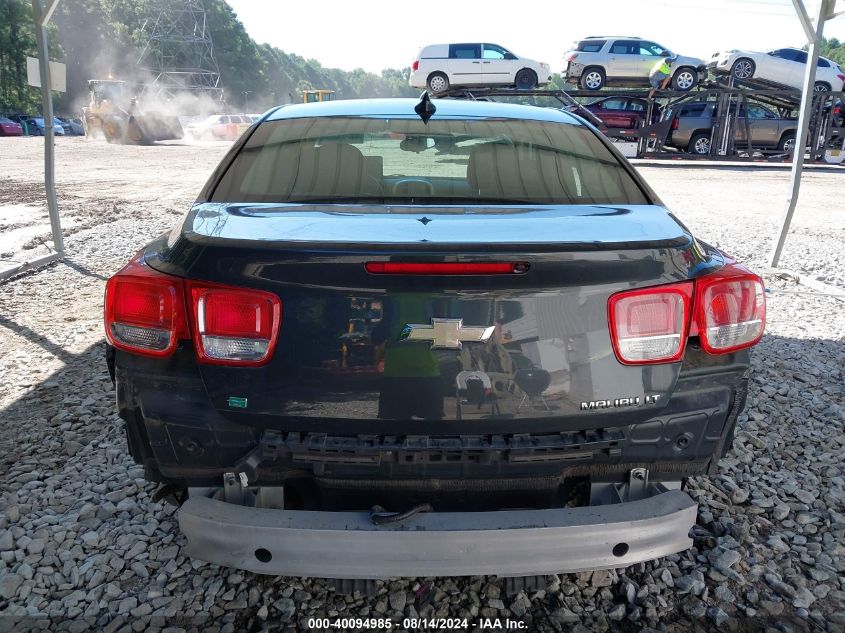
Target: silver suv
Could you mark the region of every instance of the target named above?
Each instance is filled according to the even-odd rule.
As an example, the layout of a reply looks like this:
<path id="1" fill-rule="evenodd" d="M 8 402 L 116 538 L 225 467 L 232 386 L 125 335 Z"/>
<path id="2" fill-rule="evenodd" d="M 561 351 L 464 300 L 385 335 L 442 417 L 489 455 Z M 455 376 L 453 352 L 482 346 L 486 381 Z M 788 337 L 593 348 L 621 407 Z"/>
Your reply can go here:
<path id="1" fill-rule="evenodd" d="M 565 54 L 564 59 L 566 65 L 562 73 L 568 82 L 577 84 L 584 90 L 598 90 L 606 86 L 647 86 L 651 69 L 659 59 L 666 56 L 675 57 L 670 50 L 652 41 L 636 37 L 607 37 L 591 36 L 575 43 L 572 49 Z M 706 76 L 706 68 L 704 62 L 696 57 L 676 56 L 672 61 L 672 89 L 687 92 Z"/>

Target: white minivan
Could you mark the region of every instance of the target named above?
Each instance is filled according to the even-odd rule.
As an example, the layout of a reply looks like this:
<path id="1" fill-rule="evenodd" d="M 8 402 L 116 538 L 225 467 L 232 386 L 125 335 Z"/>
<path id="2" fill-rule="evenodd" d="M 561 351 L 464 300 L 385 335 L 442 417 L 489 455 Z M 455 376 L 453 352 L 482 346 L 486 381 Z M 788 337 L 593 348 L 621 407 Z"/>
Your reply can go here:
<path id="1" fill-rule="evenodd" d="M 409 84 L 414 87 L 427 89 L 433 93 L 442 93 L 455 86 L 514 86 L 519 89 L 531 89 L 549 83 L 551 79 L 551 70 L 548 64 L 517 56 L 500 45 L 488 43 L 433 44 L 422 48 L 412 66 Z"/>

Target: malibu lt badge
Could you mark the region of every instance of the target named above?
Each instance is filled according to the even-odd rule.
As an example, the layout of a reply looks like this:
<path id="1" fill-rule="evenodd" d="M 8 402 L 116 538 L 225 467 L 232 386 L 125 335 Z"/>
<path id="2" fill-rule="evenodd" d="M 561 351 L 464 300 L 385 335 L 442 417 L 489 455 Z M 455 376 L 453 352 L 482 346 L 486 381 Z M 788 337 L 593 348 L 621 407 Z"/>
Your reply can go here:
<path id="1" fill-rule="evenodd" d="M 584 401 L 580 403 L 580 410 L 593 410 L 637 406 L 643 404 L 648 405 L 657 404 L 663 395 L 659 394 L 646 394 L 643 400 L 639 396 L 623 397 L 619 398 L 590 401 Z"/>

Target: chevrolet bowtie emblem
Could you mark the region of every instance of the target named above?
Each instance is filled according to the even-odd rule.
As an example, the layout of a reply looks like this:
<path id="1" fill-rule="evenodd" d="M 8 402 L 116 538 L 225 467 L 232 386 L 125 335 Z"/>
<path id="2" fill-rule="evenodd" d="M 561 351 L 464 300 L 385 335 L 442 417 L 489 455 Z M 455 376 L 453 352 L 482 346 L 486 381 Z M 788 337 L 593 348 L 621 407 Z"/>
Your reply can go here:
<path id="1" fill-rule="evenodd" d="M 400 341 L 431 341 L 431 348 L 452 349 L 461 349 L 463 342 L 481 342 L 486 341 L 491 337 L 495 326 L 483 327 L 463 326 L 462 319 L 432 318 L 431 325 L 419 324 L 407 324 L 400 335 Z"/>

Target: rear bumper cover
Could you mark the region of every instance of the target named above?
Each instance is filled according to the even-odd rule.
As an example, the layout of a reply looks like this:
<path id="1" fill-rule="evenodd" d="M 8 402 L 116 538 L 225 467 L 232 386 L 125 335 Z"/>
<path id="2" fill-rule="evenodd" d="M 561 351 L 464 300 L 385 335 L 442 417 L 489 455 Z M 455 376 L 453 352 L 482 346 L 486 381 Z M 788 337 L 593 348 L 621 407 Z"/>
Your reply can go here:
<path id="1" fill-rule="evenodd" d="M 185 554 L 208 562 L 264 574 L 359 579 L 428 576 L 476 575 L 525 576 L 623 567 L 687 549 L 693 544 L 687 533 L 696 521 L 697 504 L 680 490 L 668 490 L 640 500 L 607 505 L 574 508 L 516 511 L 435 513 L 417 515 L 398 524 L 383 526 L 372 525 L 367 512 L 311 512 L 248 507 L 202 497 L 189 499 L 180 509 L 179 524 L 188 541 Z"/>

